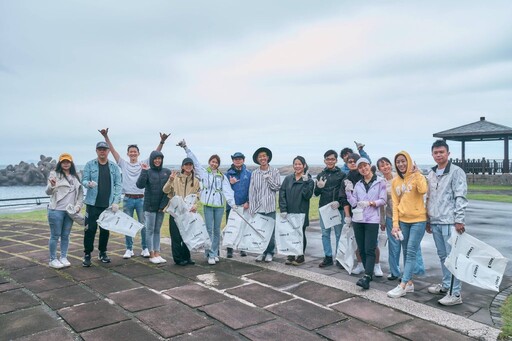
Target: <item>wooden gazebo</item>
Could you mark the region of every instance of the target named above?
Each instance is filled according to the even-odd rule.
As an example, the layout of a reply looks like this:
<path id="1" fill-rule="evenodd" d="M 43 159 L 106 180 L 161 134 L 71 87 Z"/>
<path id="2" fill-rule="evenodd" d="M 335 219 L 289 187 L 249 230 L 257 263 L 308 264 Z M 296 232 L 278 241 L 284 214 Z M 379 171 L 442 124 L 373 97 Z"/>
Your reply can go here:
<path id="1" fill-rule="evenodd" d="M 465 142 L 486 141 L 504 141 L 504 156 L 502 168 L 502 173 L 510 173 L 509 141 L 512 137 L 512 128 L 502 125 L 490 122 L 485 120 L 485 117 L 480 117 L 479 121 L 454 128 L 433 134 L 434 137 L 441 138 L 445 140 L 460 141 L 462 145 L 462 167 L 467 173 L 465 153 Z"/>

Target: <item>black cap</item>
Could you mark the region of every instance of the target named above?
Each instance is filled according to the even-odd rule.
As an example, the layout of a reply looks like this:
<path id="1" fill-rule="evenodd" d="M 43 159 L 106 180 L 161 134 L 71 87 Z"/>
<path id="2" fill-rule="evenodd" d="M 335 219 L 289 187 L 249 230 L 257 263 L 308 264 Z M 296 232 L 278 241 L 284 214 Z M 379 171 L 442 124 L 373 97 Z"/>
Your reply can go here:
<path id="1" fill-rule="evenodd" d="M 96 144 L 96 149 L 102 148 L 109 149 L 109 145 L 105 142 L 103 141 L 101 141 Z"/>
<path id="2" fill-rule="evenodd" d="M 191 158 L 187 157 L 185 158 L 184 158 L 182 162 L 182 166 L 189 163 L 193 164 L 193 160 Z"/>
<path id="3" fill-rule="evenodd" d="M 231 154 L 231 159 L 240 158 L 245 159 L 245 155 L 243 153 L 239 152 L 235 152 L 232 156 Z"/>

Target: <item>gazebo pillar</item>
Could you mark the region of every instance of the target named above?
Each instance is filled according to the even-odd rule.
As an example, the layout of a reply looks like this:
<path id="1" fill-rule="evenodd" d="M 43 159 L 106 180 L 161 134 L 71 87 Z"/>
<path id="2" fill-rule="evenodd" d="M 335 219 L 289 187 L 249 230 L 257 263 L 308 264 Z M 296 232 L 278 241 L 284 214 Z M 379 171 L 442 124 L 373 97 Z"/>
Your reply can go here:
<path id="1" fill-rule="evenodd" d="M 465 152 L 465 141 L 463 141 L 465 140 L 461 141 L 461 145 L 462 161 L 462 166 L 461 168 L 465 171 L 466 171 L 466 167 Z"/>
<path id="2" fill-rule="evenodd" d="M 510 166 L 509 155 L 509 138 L 510 137 L 506 136 L 504 138 L 504 156 L 503 169 L 503 173 L 510 173 L 509 164 Z"/>

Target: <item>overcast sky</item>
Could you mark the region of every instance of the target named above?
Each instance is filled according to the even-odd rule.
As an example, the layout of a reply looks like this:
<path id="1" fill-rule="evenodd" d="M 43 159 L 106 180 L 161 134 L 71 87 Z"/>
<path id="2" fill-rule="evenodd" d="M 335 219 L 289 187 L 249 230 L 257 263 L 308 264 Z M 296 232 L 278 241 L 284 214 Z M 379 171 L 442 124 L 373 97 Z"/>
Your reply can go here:
<path id="1" fill-rule="evenodd" d="M 205 164 L 212 153 L 220 154 L 224 166 L 229 163 L 229 155 L 236 151 L 246 153 L 250 164 L 252 154 L 259 146 L 268 146 L 274 153 L 273 164 L 290 164 L 296 155 L 303 155 L 310 164 L 322 164 L 325 150 L 354 146 L 353 140 L 362 141 L 374 162 L 381 156 L 392 158 L 399 150 L 407 150 L 419 164 L 431 164 L 430 148 L 434 133 L 477 121 L 482 116 L 495 123 L 512 127 L 512 1 L 368 1 L 362 2 L 281 0 L 277 1 L 130 1 L 48 1 L 0 0 L 0 146 L 0 164 L 16 164 L 23 160 L 38 160 L 40 154 L 56 157 L 63 152 L 71 153 L 79 165 L 95 157 L 95 143 L 103 139 L 96 129 L 109 127 L 112 141 L 123 154 L 128 143 L 138 143 L 144 156 L 157 146 L 160 131 L 173 133 L 163 150 L 166 164 L 179 163 L 185 154 L 174 144 L 183 137 Z M 467 157 L 503 158 L 503 142 L 466 144 Z M 451 142 L 452 157 L 460 157 L 460 143 Z"/>

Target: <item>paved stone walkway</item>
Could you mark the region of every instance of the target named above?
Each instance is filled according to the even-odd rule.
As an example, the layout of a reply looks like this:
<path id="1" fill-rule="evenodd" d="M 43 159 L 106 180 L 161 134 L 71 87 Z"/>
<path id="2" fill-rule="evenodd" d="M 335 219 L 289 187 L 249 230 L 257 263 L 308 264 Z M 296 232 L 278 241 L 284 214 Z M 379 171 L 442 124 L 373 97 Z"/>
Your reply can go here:
<path id="1" fill-rule="evenodd" d="M 180 267 L 173 265 L 168 244 L 164 242 L 162 253 L 169 263 L 155 266 L 139 256 L 126 261 L 120 257 L 124 251 L 124 236 L 112 235 L 109 244 L 111 264 L 101 264 L 96 257 L 91 268 L 82 268 L 82 231 L 74 226 L 72 233 L 69 258 L 73 266 L 63 270 L 55 270 L 48 267 L 48 227 L 45 225 L 3 221 L 0 226 L 0 340 L 261 340 L 358 340 L 365 339 L 390 340 L 448 340 L 495 339 L 500 331 L 487 324 L 468 319 L 461 314 L 455 314 L 428 303 L 403 298 L 394 300 L 387 298 L 384 291 L 374 288 L 390 285 L 376 281 L 372 283 L 372 289 L 364 292 L 355 286 L 353 277 L 343 278 L 342 271 L 317 269 L 316 261 L 299 268 L 285 266 L 279 258 L 277 262 L 262 265 L 254 263 L 252 257 L 228 259 L 222 258 L 220 263 L 210 267 L 200 254 L 194 254 L 195 266 Z"/>

